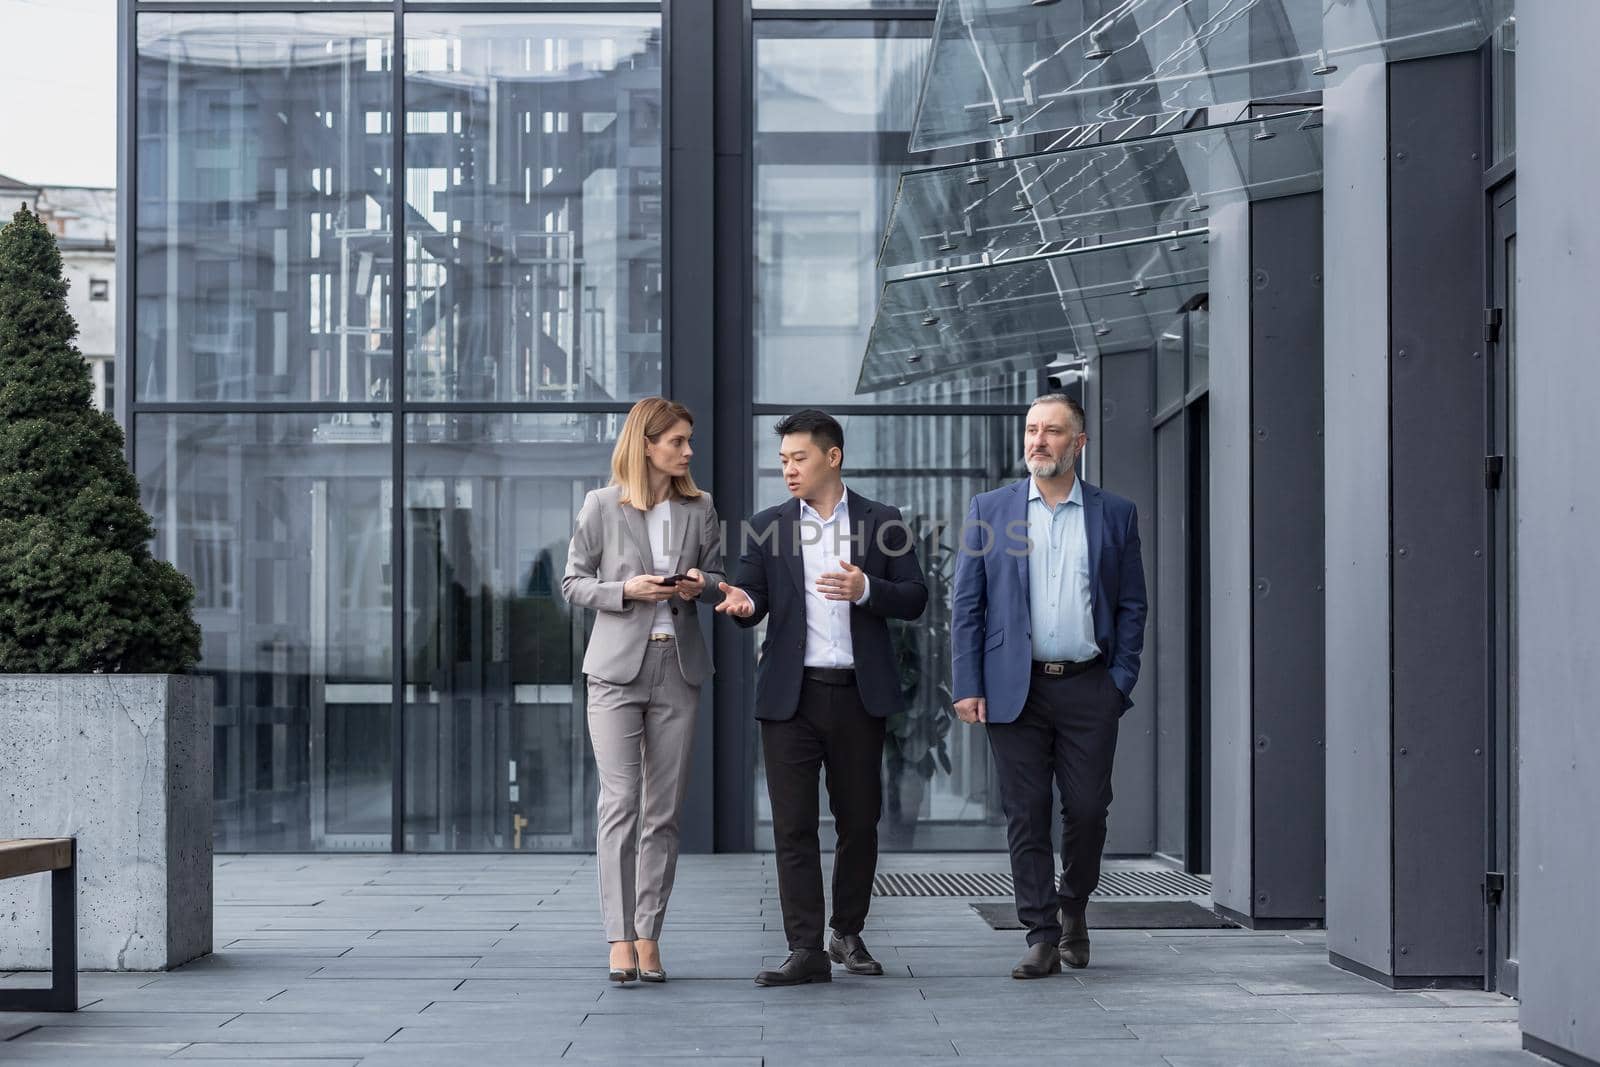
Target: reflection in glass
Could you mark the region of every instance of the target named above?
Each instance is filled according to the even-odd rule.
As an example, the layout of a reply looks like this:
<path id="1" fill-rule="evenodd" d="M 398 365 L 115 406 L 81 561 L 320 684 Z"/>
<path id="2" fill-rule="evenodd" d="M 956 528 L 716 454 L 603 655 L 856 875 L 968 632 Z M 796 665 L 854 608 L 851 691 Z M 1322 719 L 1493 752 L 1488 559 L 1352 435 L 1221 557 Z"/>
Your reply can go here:
<path id="1" fill-rule="evenodd" d="M 900 508 L 906 522 L 919 534 L 917 549 L 931 594 L 925 615 L 913 623 L 890 623 L 909 711 L 888 721 L 884 771 L 885 793 L 880 842 L 884 850 L 1004 849 L 1004 820 L 983 732 L 955 722 L 950 702 L 950 601 L 959 529 L 971 497 L 1021 476 L 1022 416 L 1018 416 L 936 415 L 840 416 L 846 439 L 845 483 L 849 489 Z M 769 416 L 753 423 L 753 446 L 757 456 L 754 506 L 763 508 L 788 498 L 776 461 L 777 442 Z M 758 848 L 771 848 L 771 816 L 763 773 L 758 769 L 755 791 Z"/>
<path id="2" fill-rule="evenodd" d="M 968 374 L 976 367 L 1034 368 L 1052 373 L 1110 350 L 1150 347 L 1168 320 L 1208 287 L 1207 232 L 1201 229 L 1150 240 L 1101 245 L 953 271 L 924 272 L 886 284 L 860 373 L 859 391 L 867 392 L 915 380 Z"/>
<path id="3" fill-rule="evenodd" d="M 858 370 L 882 276 L 875 264 L 877 242 L 886 225 L 899 172 L 914 162 L 905 149 L 911 114 L 924 69 L 928 23 L 891 21 L 783 22 L 763 20 L 757 24 L 755 127 L 755 394 L 757 402 L 843 402 L 855 399 Z M 1002 374 L 920 386 L 882 397 L 886 400 L 1023 402 L 1036 386 L 1032 375 Z"/>
<path id="4" fill-rule="evenodd" d="M 938 6 L 938 0 L 752 0 L 752 6 L 755 10 L 772 9 L 794 10 L 799 15 L 807 9 L 823 9 L 828 10 L 857 9 L 864 10 L 875 9 L 891 12 L 898 10 L 932 10 Z"/>
<path id="5" fill-rule="evenodd" d="M 1182 316 L 1174 316 L 1158 335 L 1154 350 L 1155 382 L 1155 414 L 1160 417 L 1183 401 L 1187 388 L 1185 379 L 1187 359 L 1185 351 L 1185 324 Z"/>
<path id="6" fill-rule="evenodd" d="M 391 16 L 347 14 L 145 14 L 138 15 L 134 394 L 144 401 L 301 400 L 363 401 L 387 399 L 392 377 L 392 341 L 389 330 L 391 117 L 393 104 Z"/>
<path id="7" fill-rule="evenodd" d="M 1080 0 L 1070 3 L 1038 3 L 1033 0 L 965 0 L 940 4 L 930 70 L 913 129 L 911 147 L 917 151 L 1055 131 L 1321 90 L 1329 76 L 1364 62 L 1409 59 L 1476 48 L 1509 12 L 1511 0 L 1371 0 L 1333 5 L 1324 0 Z M 1324 41 L 1324 12 L 1336 10 L 1350 25 L 1338 41 Z"/>
<path id="8" fill-rule="evenodd" d="M 1310 109 L 1152 136 L 913 171 L 902 175 L 879 261 L 885 266 L 1032 251 L 1043 245 L 1086 238 L 1128 237 L 1204 224 L 1209 215 L 1234 204 L 1319 190 L 1322 177 L 1321 110 Z"/>
<path id="9" fill-rule="evenodd" d="M 1189 356 L 1188 389 L 1192 392 L 1209 389 L 1209 306 L 1205 305 L 1189 314 Z"/>
<path id="10" fill-rule="evenodd" d="M 390 515 L 391 425 L 387 415 L 172 414 L 136 416 L 137 473 L 158 533 L 153 550 L 188 574 L 196 585 L 195 616 L 204 633 L 200 671 L 215 680 L 214 760 L 217 849 L 223 851 L 390 848 L 392 581 Z"/>
<path id="11" fill-rule="evenodd" d="M 604 483 L 622 415 L 538 414 L 450 415 L 409 415 L 406 424 L 405 785 L 407 850 L 592 850 L 595 791 L 579 667 L 589 619 L 571 611 L 559 593 L 575 516 L 587 491 Z"/>
<path id="12" fill-rule="evenodd" d="M 658 14 L 412 15 L 406 20 L 406 396 L 417 401 L 571 401 L 632 399 L 660 391 L 662 380 L 662 241 L 661 38 Z"/>

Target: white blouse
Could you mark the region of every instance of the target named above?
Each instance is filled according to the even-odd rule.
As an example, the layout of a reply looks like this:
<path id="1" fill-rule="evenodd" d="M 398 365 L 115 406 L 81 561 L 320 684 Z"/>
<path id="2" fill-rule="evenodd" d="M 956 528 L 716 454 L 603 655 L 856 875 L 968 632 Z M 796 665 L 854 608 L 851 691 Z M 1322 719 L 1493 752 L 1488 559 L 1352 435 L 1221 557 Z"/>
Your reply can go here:
<path id="1" fill-rule="evenodd" d="M 647 534 L 652 555 L 653 573 L 662 577 L 671 575 L 676 556 L 668 540 L 675 540 L 679 531 L 672 530 L 670 504 L 669 500 L 663 500 L 646 513 Z M 650 632 L 675 634 L 674 617 L 671 610 L 671 599 L 656 603 Z"/>

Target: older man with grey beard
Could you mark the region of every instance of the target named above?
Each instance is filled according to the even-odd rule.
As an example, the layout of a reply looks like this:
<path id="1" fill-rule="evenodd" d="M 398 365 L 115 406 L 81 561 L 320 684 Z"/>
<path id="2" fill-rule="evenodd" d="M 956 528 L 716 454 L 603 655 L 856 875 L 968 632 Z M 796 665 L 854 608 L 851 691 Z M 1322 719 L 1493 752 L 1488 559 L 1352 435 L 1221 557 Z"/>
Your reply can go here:
<path id="1" fill-rule="evenodd" d="M 985 724 L 1005 811 L 1018 917 L 1027 929 L 1028 950 L 1011 975 L 1029 980 L 1060 972 L 1063 959 L 1074 969 L 1088 966 L 1090 950 L 1085 907 L 1100 878 L 1119 718 L 1127 708 L 1139 672 L 1146 615 L 1146 594 L 1135 508 L 1131 502 L 1079 479 L 1074 468 L 1088 441 L 1081 404 L 1063 393 L 1038 397 L 1027 413 L 1024 458 L 1030 477 L 972 499 L 956 568 L 952 614 L 953 692 L 956 713 L 963 722 Z M 1063 816 L 1061 884 L 1057 893 L 1051 830 L 1052 782 L 1059 789 Z"/>

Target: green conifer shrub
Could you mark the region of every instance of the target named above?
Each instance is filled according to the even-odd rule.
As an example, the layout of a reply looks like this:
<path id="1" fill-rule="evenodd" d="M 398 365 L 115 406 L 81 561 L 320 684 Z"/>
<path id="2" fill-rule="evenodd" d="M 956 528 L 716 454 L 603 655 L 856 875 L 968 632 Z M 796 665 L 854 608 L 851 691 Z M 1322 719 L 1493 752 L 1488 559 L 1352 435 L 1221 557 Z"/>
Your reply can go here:
<path id="1" fill-rule="evenodd" d="M 193 584 L 172 566 L 150 556 L 153 522 L 140 503 L 137 483 L 124 458 L 122 432 L 112 416 L 92 408 L 90 369 L 72 342 L 78 332 L 66 306 L 67 285 L 55 239 L 25 205 L 0 232 L 0 673 L 180 673 L 199 659 L 201 634 L 191 615 Z"/>

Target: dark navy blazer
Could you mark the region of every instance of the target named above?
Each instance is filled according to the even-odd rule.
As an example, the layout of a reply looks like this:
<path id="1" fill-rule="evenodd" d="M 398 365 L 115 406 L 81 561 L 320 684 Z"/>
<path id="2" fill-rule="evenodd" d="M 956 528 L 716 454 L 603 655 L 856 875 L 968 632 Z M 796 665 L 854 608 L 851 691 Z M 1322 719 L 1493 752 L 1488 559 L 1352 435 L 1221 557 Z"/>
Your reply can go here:
<path id="1" fill-rule="evenodd" d="M 1030 478 L 973 497 L 963 529 L 955 574 L 951 621 L 954 699 L 985 697 L 988 722 L 1005 723 L 1017 719 L 1029 690 L 1032 658 L 1027 518 Z M 1083 488 L 1094 636 L 1127 708 L 1139 673 L 1147 606 L 1135 505 L 1130 501 L 1083 481 Z"/>
<path id="2" fill-rule="evenodd" d="M 887 619 L 915 620 L 927 605 L 928 591 L 908 527 L 897 508 L 870 500 L 847 488 L 848 513 L 854 537 L 851 559 L 868 576 L 868 598 L 863 605 L 849 607 L 849 621 L 856 682 L 863 706 L 873 717 L 886 717 L 904 710 L 905 700 Z M 748 618 L 732 617 L 741 627 L 752 627 L 770 615 L 757 667 L 756 718 L 783 721 L 794 716 L 799 701 L 807 633 L 804 565 L 799 537 L 800 503 L 794 498 L 758 514 L 749 522 L 751 532 L 731 581 L 750 596 L 755 610 Z"/>

